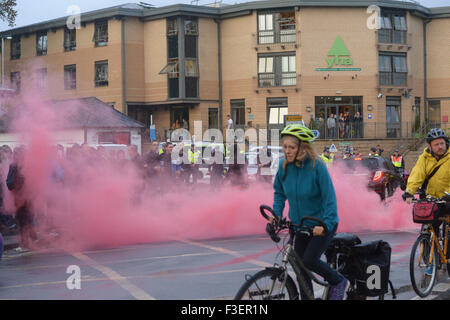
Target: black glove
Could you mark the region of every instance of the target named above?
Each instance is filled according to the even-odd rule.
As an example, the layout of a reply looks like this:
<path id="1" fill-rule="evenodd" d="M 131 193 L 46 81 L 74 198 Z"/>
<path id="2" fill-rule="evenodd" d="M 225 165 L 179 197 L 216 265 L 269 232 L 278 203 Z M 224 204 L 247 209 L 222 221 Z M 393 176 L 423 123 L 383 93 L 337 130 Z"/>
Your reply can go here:
<path id="1" fill-rule="evenodd" d="M 447 202 L 450 202 L 450 195 L 447 195 L 447 194 L 443 196 L 442 199 L 443 200 Z"/>
<path id="2" fill-rule="evenodd" d="M 409 194 L 408 192 L 404 192 L 402 196 L 402 198 L 405 202 L 407 198 L 413 198 L 413 195 Z"/>

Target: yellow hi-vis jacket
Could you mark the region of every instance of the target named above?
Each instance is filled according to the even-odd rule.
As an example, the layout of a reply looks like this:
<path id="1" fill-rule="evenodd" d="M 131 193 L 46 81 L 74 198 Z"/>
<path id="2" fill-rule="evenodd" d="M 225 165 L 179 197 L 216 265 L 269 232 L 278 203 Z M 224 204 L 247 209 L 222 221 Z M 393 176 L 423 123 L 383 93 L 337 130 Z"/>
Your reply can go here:
<path id="1" fill-rule="evenodd" d="M 198 160 L 201 154 L 201 152 L 200 151 L 196 151 L 192 152 L 192 151 L 190 148 L 188 153 L 189 161 L 189 162 L 193 164 L 195 163 L 196 165 L 198 162 Z"/>
<path id="2" fill-rule="evenodd" d="M 391 157 L 391 161 L 394 166 L 394 167 L 401 168 L 402 166 L 402 156 L 400 156 L 400 155 L 396 157 L 392 155 Z"/>
<path id="3" fill-rule="evenodd" d="M 328 158 L 323 154 L 321 154 L 320 157 L 325 163 L 327 167 L 330 167 L 333 162 L 333 159 L 330 155 L 330 158 Z"/>
<path id="4" fill-rule="evenodd" d="M 430 173 L 434 170 L 436 166 L 441 165 L 437 172 L 429 180 L 426 192 L 427 195 L 430 195 L 436 198 L 442 197 L 445 195 L 444 191 L 450 192 L 450 154 L 448 150 L 438 162 L 435 157 L 431 155 L 430 151 L 426 148 L 418 160 L 411 172 L 408 181 L 406 191 L 410 194 L 415 194 L 420 186 L 421 187 L 424 181 Z"/>

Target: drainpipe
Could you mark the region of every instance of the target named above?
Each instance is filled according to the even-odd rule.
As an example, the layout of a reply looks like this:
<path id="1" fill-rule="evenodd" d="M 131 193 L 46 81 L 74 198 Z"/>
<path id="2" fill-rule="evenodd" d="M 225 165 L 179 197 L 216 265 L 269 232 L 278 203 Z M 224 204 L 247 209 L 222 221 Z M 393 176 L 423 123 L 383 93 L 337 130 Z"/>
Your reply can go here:
<path id="1" fill-rule="evenodd" d="M 126 49 L 125 40 L 125 17 L 121 17 L 121 41 L 122 71 L 122 112 L 126 115 L 128 115 L 128 110 L 126 102 L 127 100 L 126 96 L 127 92 L 126 87 L 126 58 L 125 53 Z"/>
<path id="2" fill-rule="evenodd" d="M 222 83 L 222 66 L 221 45 L 221 20 L 219 19 L 214 19 L 214 20 L 217 25 L 218 50 L 218 73 L 219 91 L 218 118 L 219 116 L 218 123 L 219 129 L 222 133 L 223 134 L 222 128 L 223 124 L 223 105 L 222 100 L 223 96 Z"/>
<path id="3" fill-rule="evenodd" d="M 429 112 L 428 108 L 428 104 L 427 97 L 428 99 L 427 70 L 427 37 L 426 28 L 427 24 L 431 22 L 433 20 L 429 19 L 423 21 L 423 35 L 424 55 L 424 112 L 425 122 L 429 120 L 429 116 L 428 112 Z"/>

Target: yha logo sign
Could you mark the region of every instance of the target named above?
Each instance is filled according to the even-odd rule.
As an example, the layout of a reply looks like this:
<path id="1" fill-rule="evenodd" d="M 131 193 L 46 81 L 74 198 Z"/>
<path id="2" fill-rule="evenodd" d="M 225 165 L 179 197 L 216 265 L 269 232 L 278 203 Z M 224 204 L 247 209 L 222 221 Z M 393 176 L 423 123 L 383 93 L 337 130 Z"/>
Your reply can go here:
<path id="1" fill-rule="evenodd" d="M 327 63 L 329 68 L 332 68 L 333 66 L 346 65 L 353 65 L 353 61 L 351 57 L 350 58 L 350 53 L 344 43 L 341 37 L 339 36 L 338 35 L 332 47 L 329 51 L 328 54 L 328 58 L 326 58 Z"/>
<path id="2" fill-rule="evenodd" d="M 356 68 L 346 67 L 353 65 L 353 60 L 349 51 L 345 45 L 341 37 L 337 35 L 337 37 L 328 53 L 328 58 L 327 56 L 326 61 L 328 68 L 316 68 L 316 71 L 361 71 L 361 68 Z"/>

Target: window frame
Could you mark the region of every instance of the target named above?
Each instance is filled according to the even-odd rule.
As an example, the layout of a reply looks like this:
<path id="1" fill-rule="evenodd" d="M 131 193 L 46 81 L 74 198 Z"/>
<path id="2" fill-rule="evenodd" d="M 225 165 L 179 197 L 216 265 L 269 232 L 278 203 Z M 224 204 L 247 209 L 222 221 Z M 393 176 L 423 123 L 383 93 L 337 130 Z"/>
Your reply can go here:
<path id="1" fill-rule="evenodd" d="M 109 86 L 109 64 L 108 60 L 103 60 L 99 61 L 96 61 L 95 64 L 95 75 L 94 79 L 95 87 L 102 87 Z M 101 67 L 105 67 L 106 65 L 106 79 L 99 79 L 98 68 Z"/>
<path id="2" fill-rule="evenodd" d="M 258 77 L 258 87 L 262 88 L 269 87 L 276 87 L 297 86 L 297 68 L 296 51 L 292 52 L 287 52 L 276 54 L 270 54 L 264 53 L 258 55 L 257 65 Z M 288 65 L 288 71 L 283 71 L 283 62 L 287 57 Z M 268 59 L 271 59 L 272 63 L 272 72 L 269 72 L 271 68 L 268 68 Z M 262 80 L 265 85 L 260 85 Z M 292 74 L 296 75 L 293 78 Z M 290 80 L 293 83 L 289 83 Z M 291 68 L 293 65 L 294 69 Z"/>
<path id="3" fill-rule="evenodd" d="M 11 39 L 10 54 L 10 59 L 12 60 L 16 60 L 21 58 L 21 36 L 13 36 L 12 41 Z"/>
<path id="4" fill-rule="evenodd" d="M 64 68 L 64 89 L 67 90 L 76 90 L 77 86 L 76 75 L 76 64 L 71 64 L 73 65 L 65 65 Z M 71 79 L 69 80 L 67 76 L 70 72 L 71 76 Z M 75 77 L 73 77 L 73 75 L 74 73 Z"/>
<path id="5" fill-rule="evenodd" d="M 47 31 L 38 31 L 40 32 L 36 32 L 36 55 L 39 56 L 43 56 L 47 55 L 48 45 L 48 38 Z"/>
<path id="6" fill-rule="evenodd" d="M 109 41 L 109 31 L 108 20 L 99 20 L 94 22 L 94 31 L 93 42 L 95 43 L 95 47 L 100 47 L 107 46 Z M 101 27 L 104 27 L 105 30 L 101 30 Z"/>
<path id="7" fill-rule="evenodd" d="M 75 51 L 76 49 L 76 44 L 77 46 L 76 40 L 77 37 L 76 28 L 72 29 L 70 29 L 66 27 L 65 29 L 64 27 L 64 38 L 63 43 L 64 51 L 66 52 Z M 71 39 L 73 36 L 75 39 Z"/>

